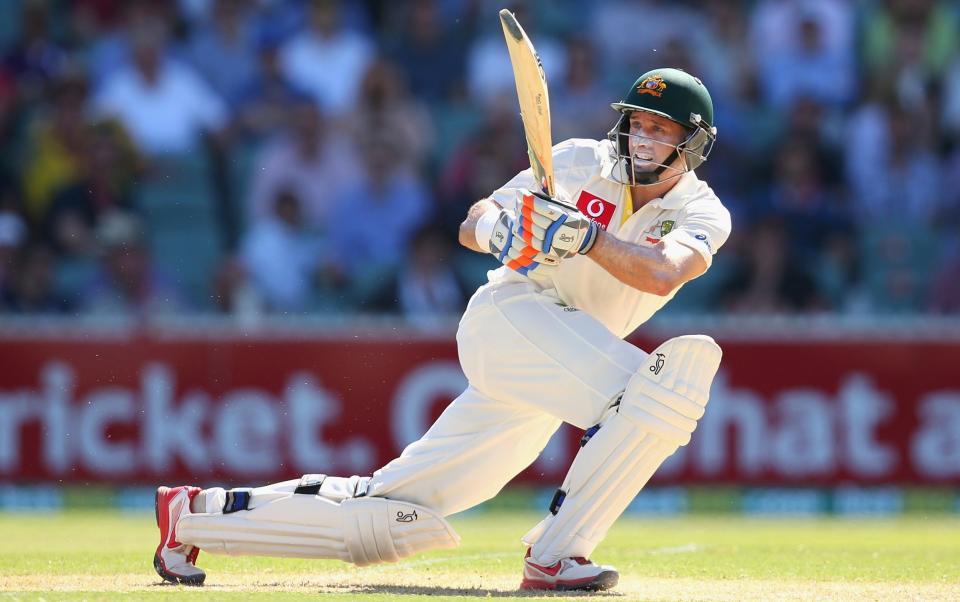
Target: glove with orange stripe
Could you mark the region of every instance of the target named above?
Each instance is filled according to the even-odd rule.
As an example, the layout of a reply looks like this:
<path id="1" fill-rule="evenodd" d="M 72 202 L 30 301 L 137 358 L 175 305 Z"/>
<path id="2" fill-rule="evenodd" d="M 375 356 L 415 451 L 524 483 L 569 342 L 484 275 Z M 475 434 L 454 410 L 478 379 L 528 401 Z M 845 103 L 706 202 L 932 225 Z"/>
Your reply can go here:
<path id="1" fill-rule="evenodd" d="M 596 240 L 598 229 L 597 224 L 584 215 L 575 207 L 561 203 L 538 192 L 527 191 L 521 195 L 518 206 L 520 217 L 517 221 L 515 235 L 522 237 L 526 244 L 542 255 L 560 260 L 589 252 Z"/>
<path id="2" fill-rule="evenodd" d="M 501 209 L 489 241 L 489 250 L 503 264 L 521 274 L 529 276 L 535 275 L 542 276 L 552 270 L 559 261 L 557 258 L 545 255 L 526 243 L 521 236 L 517 235 L 516 219 L 511 211 Z"/>

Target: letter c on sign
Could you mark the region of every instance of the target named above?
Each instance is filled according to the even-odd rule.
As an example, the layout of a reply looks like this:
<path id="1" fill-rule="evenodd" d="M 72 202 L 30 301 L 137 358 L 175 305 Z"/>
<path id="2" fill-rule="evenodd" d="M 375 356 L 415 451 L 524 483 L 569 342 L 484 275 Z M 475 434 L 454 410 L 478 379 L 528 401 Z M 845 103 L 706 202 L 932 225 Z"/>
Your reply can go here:
<path id="1" fill-rule="evenodd" d="M 589 201 L 586 207 L 586 211 L 588 216 L 592 218 L 597 218 L 602 215 L 604 209 L 603 200 L 595 198 Z"/>

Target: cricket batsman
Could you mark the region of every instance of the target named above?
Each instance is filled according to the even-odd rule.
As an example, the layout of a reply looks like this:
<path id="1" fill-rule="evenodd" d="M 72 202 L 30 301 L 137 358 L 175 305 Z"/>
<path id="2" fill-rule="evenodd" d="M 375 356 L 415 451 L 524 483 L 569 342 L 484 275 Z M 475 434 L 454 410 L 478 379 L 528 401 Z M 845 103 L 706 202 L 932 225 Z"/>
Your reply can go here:
<path id="1" fill-rule="evenodd" d="M 603 591 L 618 584 L 617 570 L 588 560 L 609 529 L 658 468 L 678 448 L 687 444 L 705 409 L 722 350 L 704 335 L 678 336 L 647 353 L 622 340 L 668 302 L 684 284 L 706 272 L 731 231 L 730 215 L 711 189 L 694 171 L 709 155 L 716 138 L 712 100 L 701 80 L 675 68 L 660 68 L 641 75 L 620 102 L 612 103 L 618 119 L 605 140 L 570 139 L 553 147 L 556 199 L 545 196 L 529 168 L 471 207 L 459 231 L 459 241 L 470 250 L 494 255 L 502 264 L 474 294 L 460 322 L 457 337 L 460 362 L 469 384 L 421 438 L 371 476 L 339 477 L 317 474 L 256 488 L 159 487 L 155 500 L 160 539 L 153 564 L 166 581 L 200 586 L 206 575 L 195 563 L 200 550 L 226 554 L 339 559 L 361 565 L 395 561 L 423 551 L 458 546 L 459 538 L 445 517 L 490 499 L 535 459 L 563 421 L 585 430 L 581 446 L 544 519 L 527 533 L 521 589 Z"/>

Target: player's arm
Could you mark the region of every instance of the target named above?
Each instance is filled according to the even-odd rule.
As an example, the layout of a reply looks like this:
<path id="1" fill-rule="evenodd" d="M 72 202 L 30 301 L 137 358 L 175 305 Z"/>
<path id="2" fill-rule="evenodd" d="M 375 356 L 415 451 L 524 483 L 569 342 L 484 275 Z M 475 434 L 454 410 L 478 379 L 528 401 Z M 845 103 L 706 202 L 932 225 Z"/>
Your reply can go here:
<path id="1" fill-rule="evenodd" d="M 594 245 L 586 255 L 623 283 L 641 291 L 664 297 L 681 285 L 703 274 L 708 268 L 707 262 L 700 253 L 674 239 L 665 238 L 651 247 L 638 245 L 620 240 L 606 231 L 600 231 Z"/>
<path id="2" fill-rule="evenodd" d="M 491 254 L 504 265 L 522 275 L 532 276 L 535 270 L 536 276 L 548 276 L 559 261 L 556 257 L 549 256 L 528 245 L 522 231 L 518 230 L 516 216 L 518 212 L 505 209 L 492 197 L 477 202 L 469 209 L 467 218 L 461 225 L 459 232 L 459 241 L 465 247 L 478 252 Z"/>
<path id="3" fill-rule="evenodd" d="M 529 233 L 528 243 L 542 254 L 562 260 L 578 254 L 588 256 L 621 282 L 643 292 L 665 296 L 683 284 L 703 274 L 710 266 L 714 252 L 726 239 L 730 231 L 729 214 L 710 203 L 691 211 L 683 218 L 682 227 L 674 228 L 652 247 L 642 246 L 621 240 L 599 227 L 580 212 L 547 198 L 531 193 L 524 196 L 521 220 L 522 229 Z"/>
<path id="4" fill-rule="evenodd" d="M 489 253 L 491 249 L 482 247 L 478 242 L 477 226 L 482 216 L 489 212 L 494 212 L 498 214 L 501 208 L 494 202 L 488 198 L 474 203 L 469 210 L 466 218 L 459 228 L 459 243 L 468 249 L 482 253 Z"/>

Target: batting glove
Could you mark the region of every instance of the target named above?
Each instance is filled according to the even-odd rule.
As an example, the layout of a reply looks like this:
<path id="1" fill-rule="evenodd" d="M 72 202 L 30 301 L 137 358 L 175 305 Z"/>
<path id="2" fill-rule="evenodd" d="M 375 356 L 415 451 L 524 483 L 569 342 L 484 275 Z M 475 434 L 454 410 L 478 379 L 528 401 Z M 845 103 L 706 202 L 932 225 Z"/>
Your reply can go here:
<path id="1" fill-rule="evenodd" d="M 508 210 L 502 210 L 499 215 L 490 237 L 489 246 L 490 252 L 504 265 L 523 275 L 531 275 L 544 276 L 554 269 L 559 260 L 555 257 L 541 253 L 531 246 L 520 236 L 516 235 L 516 219 Z"/>
<path id="2" fill-rule="evenodd" d="M 522 238 L 526 244 L 541 254 L 559 260 L 579 254 L 586 254 L 595 243 L 599 228 L 593 221 L 573 207 L 562 204 L 540 193 L 527 191 L 520 196 L 517 209 L 521 219 L 516 220 L 514 235 Z"/>

